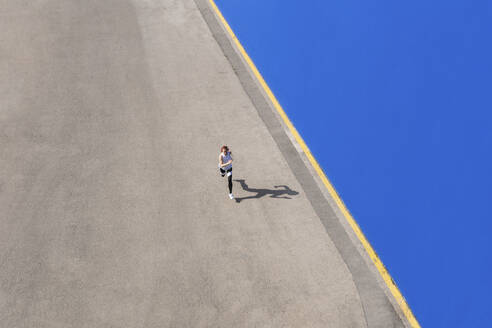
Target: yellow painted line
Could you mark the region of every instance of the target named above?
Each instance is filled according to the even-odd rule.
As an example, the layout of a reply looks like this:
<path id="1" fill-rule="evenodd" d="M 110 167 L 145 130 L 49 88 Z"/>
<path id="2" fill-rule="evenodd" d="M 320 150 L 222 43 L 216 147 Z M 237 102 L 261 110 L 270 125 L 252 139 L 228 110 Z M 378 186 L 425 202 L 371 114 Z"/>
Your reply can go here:
<path id="1" fill-rule="evenodd" d="M 404 298 L 379 258 L 362 232 L 359 226 L 351 215 L 334 188 L 322 170 L 305 143 L 289 119 L 286 114 L 259 72 L 249 56 L 244 49 L 213 0 L 209 0 L 211 6 L 222 23 L 229 35 L 254 74 L 283 120 L 299 144 L 321 179 L 338 206 L 357 236 L 375 265 L 412 327 L 416 328 L 420 326 Z"/>

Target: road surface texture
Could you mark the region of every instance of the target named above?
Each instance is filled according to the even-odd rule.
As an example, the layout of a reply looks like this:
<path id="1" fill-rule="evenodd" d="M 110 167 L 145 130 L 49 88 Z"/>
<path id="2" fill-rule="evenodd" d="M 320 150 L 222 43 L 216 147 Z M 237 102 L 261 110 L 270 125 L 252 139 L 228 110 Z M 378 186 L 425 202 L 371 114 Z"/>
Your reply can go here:
<path id="1" fill-rule="evenodd" d="M 0 327 L 30 327 L 397 327 L 409 325 L 333 202 L 280 120 L 205 0 L 160 1 L 90 0 L 1 0 L 0 5 L 0 251 Z M 222 144 L 229 144 L 234 156 L 233 170 L 235 201 L 228 199 L 226 178 L 221 178 L 217 171 L 218 154 Z"/>

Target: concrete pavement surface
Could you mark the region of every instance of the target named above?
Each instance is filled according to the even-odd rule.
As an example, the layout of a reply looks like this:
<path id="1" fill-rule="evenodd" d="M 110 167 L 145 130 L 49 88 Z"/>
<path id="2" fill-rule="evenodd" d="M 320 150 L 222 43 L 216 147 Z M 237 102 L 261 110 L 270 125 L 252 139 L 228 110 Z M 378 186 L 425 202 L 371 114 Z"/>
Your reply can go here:
<path id="1" fill-rule="evenodd" d="M 0 5 L 0 223 L 0 327 L 394 327 L 408 326 L 381 280 L 314 176 L 231 43 L 206 1 L 44 0 L 29 1 L 1 0 Z M 226 178 L 221 178 L 217 171 L 218 154 L 222 144 L 230 145 L 234 158 L 233 169 L 235 202 L 228 198 Z"/>

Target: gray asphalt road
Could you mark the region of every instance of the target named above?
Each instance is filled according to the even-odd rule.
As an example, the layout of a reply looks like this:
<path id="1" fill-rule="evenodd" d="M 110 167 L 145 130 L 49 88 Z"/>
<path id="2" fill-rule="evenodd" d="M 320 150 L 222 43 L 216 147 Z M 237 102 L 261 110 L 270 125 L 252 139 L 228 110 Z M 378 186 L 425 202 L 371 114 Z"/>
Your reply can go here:
<path id="1" fill-rule="evenodd" d="M 371 265 L 330 206 L 330 202 L 281 125 L 205 1 L 45 0 L 30 1 L 0 0 L 0 217 L 0 327 L 393 327 L 407 325 Z M 233 169 L 235 201 L 228 199 L 225 180 L 216 172 L 220 145 L 229 144 L 235 158 Z"/>

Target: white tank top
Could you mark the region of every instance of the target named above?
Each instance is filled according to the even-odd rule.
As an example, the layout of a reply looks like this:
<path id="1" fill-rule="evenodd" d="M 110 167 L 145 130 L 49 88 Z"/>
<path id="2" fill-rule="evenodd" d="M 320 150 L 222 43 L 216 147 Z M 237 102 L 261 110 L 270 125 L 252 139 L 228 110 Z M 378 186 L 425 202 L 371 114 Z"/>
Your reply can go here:
<path id="1" fill-rule="evenodd" d="M 230 164 L 224 167 L 221 167 L 220 157 L 222 157 L 222 163 L 226 163 L 231 160 L 231 156 L 230 152 L 227 152 L 226 155 L 222 155 L 222 152 L 219 156 L 219 168 L 222 168 L 223 170 L 227 170 L 231 168 L 232 168 L 232 164 Z"/>

